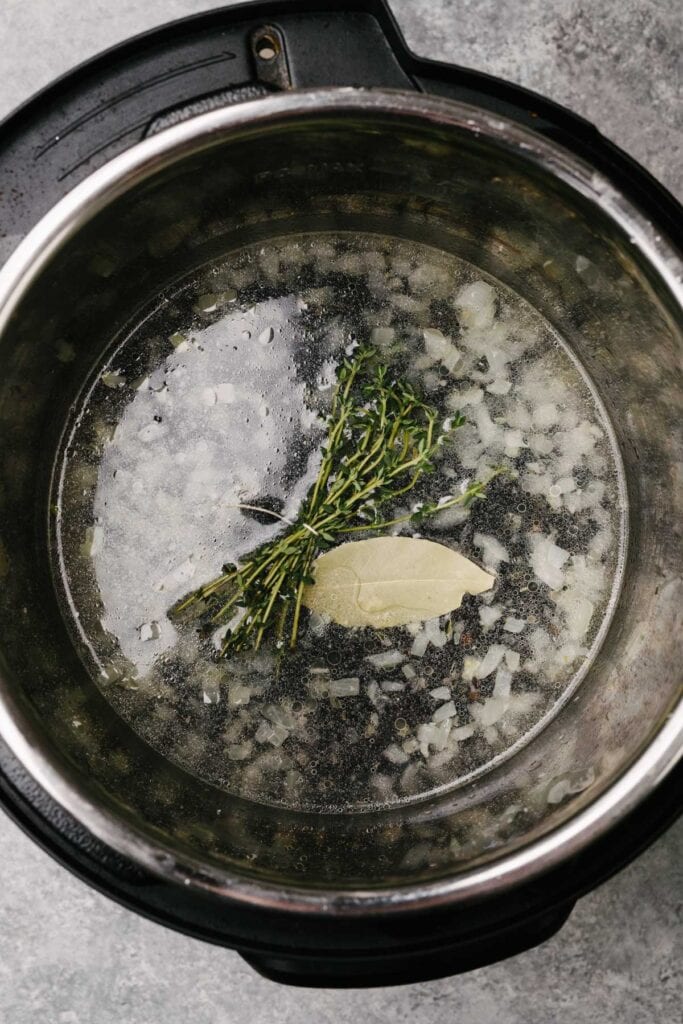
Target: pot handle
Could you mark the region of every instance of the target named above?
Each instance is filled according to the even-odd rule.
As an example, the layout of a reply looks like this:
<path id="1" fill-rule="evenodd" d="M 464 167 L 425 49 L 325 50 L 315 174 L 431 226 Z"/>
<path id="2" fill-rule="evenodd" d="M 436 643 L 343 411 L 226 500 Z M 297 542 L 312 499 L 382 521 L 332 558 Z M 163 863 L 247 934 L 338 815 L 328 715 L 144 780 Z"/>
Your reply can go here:
<path id="1" fill-rule="evenodd" d="M 278 983 L 310 988 L 364 988 L 418 983 L 455 975 L 487 966 L 535 947 L 555 935 L 566 922 L 574 906 L 574 901 L 552 908 L 531 919 L 520 920 L 469 938 L 456 944 L 378 956 L 375 951 L 350 952 L 345 955 L 305 954 L 299 955 L 241 954 L 244 960 L 263 977 Z"/>

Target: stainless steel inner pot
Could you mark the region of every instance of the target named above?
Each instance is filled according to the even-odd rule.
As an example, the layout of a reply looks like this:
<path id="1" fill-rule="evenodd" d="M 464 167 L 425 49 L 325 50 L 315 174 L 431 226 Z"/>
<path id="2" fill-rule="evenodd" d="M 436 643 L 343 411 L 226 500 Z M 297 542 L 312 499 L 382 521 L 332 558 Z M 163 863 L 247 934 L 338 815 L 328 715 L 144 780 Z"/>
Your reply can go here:
<path id="1" fill-rule="evenodd" d="M 34 229 L 0 274 L 0 734 L 31 775 L 63 806 L 110 846 L 163 876 L 263 906 L 349 913 L 452 903 L 531 879 L 586 846 L 648 795 L 681 755 L 683 726 L 680 686 L 683 649 L 681 557 L 682 267 L 669 240 L 607 180 L 564 150 L 511 123 L 466 105 L 399 92 L 332 89 L 272 96 L 194 118 L 143 142 L 105 166 L 63 199 Z M 50 572 L 50 483 L 61 432 L 83 383 L 124 325 L 157 293 L 181 275 L 243 244 L 289 233 L 320 230 L 373 231 L 430 244 L 462 257 L 514 289 L 535 306 L 571 345 L 605 403 L 624 462 L 629 509 L 629 537 L 623 586 L 609 630 L 585 680 L 549 725 L 513 757 L 465 787 L 394 810 L 330 815 L 298 814 L 230 797 L 160 758 L 119 719 L 90 679 L 68 635 Z M 474 839 L 463 849 L 450 845 L 451 836 L 465 825 Z M 72 362 L 58 361 L 55 347 L 66 338 L 76 354 Z M 559 803 L 547 798 L 558 781 L 566 782 Z M 71 725 L 76 706 L 85 730 Z"/>

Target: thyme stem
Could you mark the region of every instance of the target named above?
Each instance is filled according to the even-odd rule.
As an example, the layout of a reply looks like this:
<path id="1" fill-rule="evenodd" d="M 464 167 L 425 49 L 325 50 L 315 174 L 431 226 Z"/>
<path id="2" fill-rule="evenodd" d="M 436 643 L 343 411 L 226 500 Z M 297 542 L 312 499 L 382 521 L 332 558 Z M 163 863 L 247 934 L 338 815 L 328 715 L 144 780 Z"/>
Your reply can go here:
<path id="1" fill-rule="evenodd" d="M 450 507 L 483 497 L 485 487 L 502 470 L 496 470 L 486 483 L 474 482 L 461 494 L 443 503 L 424 504 L 408 514 L 381 520 L 378 511 L 412 490 L 433 467 L 433 456 L 447 433 L 465 422 L 459 414 L 451 418 L 450 428 L 441 434 L 437 431 L 438 411 L 422 401 L 408 381 L 392 378 L 390 368 L 377 362 L 374 348 L 364 347 L 341 365 L 327 423 L 327 435 L 318 476 L 294 521 L 260 506 L 240 503 L 237 507 L 266 513 L 288 525 L 288 531 L 259 547 L 241 566 L 225 565 L 221 575 L 187 596 L 170 611 L 175 616 L 190 610 L 209 627 L 236 620 L 225 636 L 221 652 L 223 656 L 240 650 L 257 649 L 269 634 L 281 649 L 289 620 L 289 648 L 296 647 L 306 586 L 313 582 L 311 569 L 318 553 L 347 534 L 383 530 L 411 520 L 417 522 Z"/>

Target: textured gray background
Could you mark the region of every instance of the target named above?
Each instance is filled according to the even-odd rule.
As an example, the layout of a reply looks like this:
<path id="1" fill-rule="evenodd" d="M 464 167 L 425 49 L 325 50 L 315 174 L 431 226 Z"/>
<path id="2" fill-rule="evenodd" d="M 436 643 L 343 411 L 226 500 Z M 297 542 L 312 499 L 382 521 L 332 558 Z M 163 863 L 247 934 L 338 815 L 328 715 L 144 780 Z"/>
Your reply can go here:
<path id="1" fill-rule="evenodd" d="M 497 1024 L 652 1024 L 679 1020 L 682 1000 L 683 827 L 680 823 L 626 871 L 580 902 L 561 934 L 540 948 L 493 967 L 444 981 L 369 992 L 300 991 L 276 987 L 255 975 L 236 955 L 178 936 L 115 906 L 58 867 L 4 818 L 0 818 L 0 1024 L 219 1024 L 335 1024 L 383 1022 Z M 680 197 L 683 193 L 683 106 L 681 99 L 682 17 L 678 0 L 395 0 L 392 4 L 410 46 L 421 55 L 458 62 L 512 79 L 576 109 L 644 164 Z M 218 5 L 189 0 L 0 0 L 0 116 L 71 66 L 126 37 L 181 15 Z"/>

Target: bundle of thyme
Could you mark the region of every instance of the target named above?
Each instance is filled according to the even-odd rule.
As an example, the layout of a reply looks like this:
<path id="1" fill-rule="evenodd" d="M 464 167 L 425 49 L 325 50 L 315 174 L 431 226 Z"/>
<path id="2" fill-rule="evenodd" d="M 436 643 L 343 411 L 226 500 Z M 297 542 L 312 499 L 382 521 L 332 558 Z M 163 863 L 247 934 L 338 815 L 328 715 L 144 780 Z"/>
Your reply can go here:
<path id="1" fill-rule="evenodd" d="M 370 347 L 359 348 L 351 359 L 345 359 L 338 372 L 336 388 L 327 420 L 327 436 L 317 479 L 288 532 L 260 546 L 242 565 L 225 565 L 221 575 L 188 596 L 172 609 L 173 616 L 194 614 L 210 629 L 234 621 L 224 638 L 221 655 L 249 649 L 257 650 L 266 636 L 274 637 L 280 648 L 288 635 L 290 648 L 296 647 L 305 587 L 313 583 L 312 566 L 317 555 L 351 534 L 385 529 L 408 520 L 418 522 L 453 505 L 465 505 L 484 494 L 485 483 L 474 482 L 461 494 L 436 503 L 424 503 L 408 514 L 383 520 L 381 510 L 412 491 L 421 478 L 434 469 L 433 457 L 436 449 L 465 419 L 457 413 L 439 430 L 437 410 L 422 401 L 411 384 L 395 377 L 387 366 L 375 362 L 376 351 Z"/>

